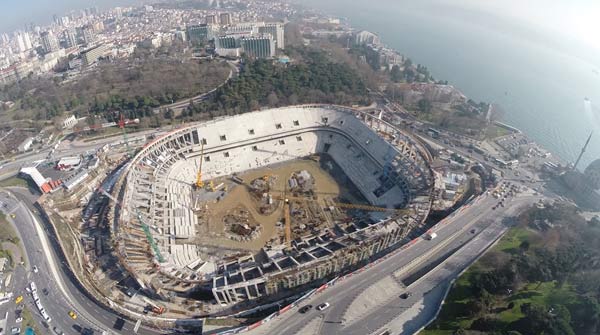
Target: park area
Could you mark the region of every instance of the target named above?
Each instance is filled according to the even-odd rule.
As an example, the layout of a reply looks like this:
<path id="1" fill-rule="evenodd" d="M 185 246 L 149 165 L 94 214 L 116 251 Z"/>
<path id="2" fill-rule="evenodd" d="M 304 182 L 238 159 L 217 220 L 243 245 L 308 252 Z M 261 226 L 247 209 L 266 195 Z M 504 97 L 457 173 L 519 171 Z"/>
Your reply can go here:
<path id="1" fill-rule="evenodd" d="M 600 255 L 597 247 L 600 236 L 600 224 L 595 220 L 585 221 L 571 205 L 560 204 L 543 208 L 532 207 L 518 217 L 519 224 L 511 229 L 498 243 L 455 282 L 446 299 L 438 318 L 423 331 L 422 335 L 462 334 L 599 334 L 600 307 L 598 303 L 600 284 L 597 280 Z"/>

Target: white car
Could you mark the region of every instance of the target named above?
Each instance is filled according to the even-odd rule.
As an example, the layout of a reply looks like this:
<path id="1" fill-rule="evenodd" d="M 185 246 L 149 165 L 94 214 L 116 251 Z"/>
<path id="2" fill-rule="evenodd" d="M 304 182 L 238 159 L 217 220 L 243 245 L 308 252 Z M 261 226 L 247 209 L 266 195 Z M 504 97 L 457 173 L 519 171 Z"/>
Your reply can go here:
<path id="1" fill-rule="evenodd" d="M 322 311 L 328 308 L 329 306 L 330 308 L 330 304 L 328 302 L 324 302 L 326 303 L 321 304 L 316 307 L 317 310 Z"/>
<path id="2" fill-rule="evenodd" d="M 38 273 L 38 269 L 37 266 L 34 265 L 32 269 L 34 273 Z"/>
<path id="3" fill-rule="evenodd" d="M 15 319 L 15 323 L 19 324 L 23 321 L 22 317 L 19 317 Z"/>

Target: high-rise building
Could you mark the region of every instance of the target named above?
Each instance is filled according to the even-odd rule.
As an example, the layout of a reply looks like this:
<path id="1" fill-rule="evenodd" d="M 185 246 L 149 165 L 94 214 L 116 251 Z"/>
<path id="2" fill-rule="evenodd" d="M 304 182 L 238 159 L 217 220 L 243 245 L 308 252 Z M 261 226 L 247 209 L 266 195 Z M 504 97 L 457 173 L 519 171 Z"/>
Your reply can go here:
<path id="1" fill-rule="evenodd" d="M 60 18 L 61 25 L 63 26 L 67 26 L 69 24 L 70 20 L 70 18 L 68 16 L 64 16 Z"/>
<path id="2" fill-rule="evenodd" d="M 89 46 L 90 45 L 94 43 L 96 38 L 93 26 L 88 24 L 80 28 L 80 30 L 81 36 L 85 44 Z"/>
<path id="3" fill-rule="evenodd" d="M 206 24 L 218 24 L 217 20 L 217 16 L 213 14 L 206 16 Z"/>
<path id="4" fill-rule="evenodd" d="M 376 34 L 366 31 L 361 31 L 355 34 L 355 42 L 357 45 L 378 44 L 379 44 L 379 38 Z"/>
<path id="5" fill-rule="evenodd" d="M 183 42 L 187 41 L 187 33 L 183 31 L 176 31 L 175 34 L 175 38 Z"/>
<path id="6" fill-rule="evenodd" d="M 103 57 L 110 51 L 110 47 L 106 44 L 102 44 L 88 50 L 81 52 L 82 64 L 85 68 L 86 67 L 95 63 L 102 57 Z"/>
<path id="7" fill-rule="evenodd" d="M 33 48 L 33 44 L 32 44 L 30 36 L 28 32 L 23 32 L 22 34 L 23 38 L 24 46 L 25 44 L 25 49 L 28 50 Z"/>
<path id="8" fill-rule="evenodd" d="M 19 52 L 23 52 L 26 50 L 22 35 L 19 33 L 17 33 L 15 37 L 16 41 L 17 48 Z"/>
<path id="9" fill-rule="evenodd" d="M 187 32 L 188 40 L 193 44 L 197 44 L 205 42 L 214 38 L 215 30 L 213 26 L 205 24 L 198 25 L 191 25 L 187 26 Z"/>
<path id="10" fill-rule="evenodd" d="M 232 21 L 230 13 L 221 13 L 219 18 L 221 26 L 222 25 L 231 25 L 232 23 Z"/>
<path id="11" fill-rule="evenodd" d="M 263 26 L 259 26 L 259 33 L 266 34 L 271 34 L 271 35 L 275 41 L 276 49 L 285 49 L 284 40 L 284 24 L 276 22 L 277 23 L 267 23 Z"/>
<path id="12" fill-rule="evenodd" d="M 41 36 L 41 40 L 42 46 L 45 52 L 48 53 L 55 51 L 59 49 L 59 45 L 58 40 L 51 31 L 46 31 L 41 33 L 40 38 Z"/>
<path id="13" fill-rule="evenodd" d="M 238 42 L 235 37 L 231 36 L 218 36 L 220 37 L 215 37 L 215 49 L 229 49 L 241 47 L 240 46 Z"/>
<path id="14" fill-rule="evenodd" d="M 234 25 L 230 25 L 224 28 L 224 34 L 229 35 L 236 35 L 240 37 L 245 36 L 251 35 L 255 35 L 259 33 L 259 27 L 265 24 L 261 23 L 251 22 L 247 23 L 239 23 Z"/>
<path id="15" fill-rule="evenodd" d="M 258 58 L 270 58 L 275 56 L 275 52 L 276 48 L 274 39 L 270 34 L 267 34 L 254 37 L 245 37 L 241 39 L 241 46 L 244 51 L 249 57 Z"/>
<path id="16" fill-rule="evenodd" d="M 64 38 L 66 42 L 67 47 L 74 47 L 78 45 L 77 40 L 75 32 L 71 29 L 67 29 L 62 33 L 64 34 Z"/>

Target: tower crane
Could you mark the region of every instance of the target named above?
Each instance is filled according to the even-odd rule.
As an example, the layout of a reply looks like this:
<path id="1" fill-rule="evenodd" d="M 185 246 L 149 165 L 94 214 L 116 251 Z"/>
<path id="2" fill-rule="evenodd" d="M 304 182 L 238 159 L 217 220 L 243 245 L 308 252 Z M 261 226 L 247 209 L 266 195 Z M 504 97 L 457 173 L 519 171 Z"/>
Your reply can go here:
<path id="1" fill-rule="evenodd" d="M 287 248 L 291 247 L 291 225 L 290 208 L 289 199 L 285 198 L 284 201 L 284 211 L 285 231 L 285 241 Z"/>
<path id="2" fill-rule="evenodd" d="M 381 207 L 369 205 L 344 203 L 334 202 L 333 206 L 341 208 L 356 209 L 364 210 L 368 211 L 389 212 L 394 212 L 400 214 L 406 214 L 412 211 L 409 209 L 401 209 Z M 304 202 L 317 201 L 314 199 L 310 199 L 301 197 L 273 195 L 271 196 L 275 199 L 284 200 L 287 204 L 291 200 Z"/>
<path id="3" fill-rule="evenodd" d="M 123 113 L 121 111 L 120 116 L 118 123 L 118 127 L 122 129 L 123 136 L 126 147 L 127 152 L 127 156 L 132 156 L 132 151 L 130 146 L 129 145 L 128 139 L 125 127 L 126 123 Z"/>
<path id="4" fill-rule="evenodd" d="M 204 144 L 202 144 L 201 147 L 201 151 L 199 168 L 196 177 L 196 181 L 194 185 L 196 186 L 196 188 L 200 189 L 204 187 L 204 183 L 202 180 L 202 166 L 204 158 L 203 156 L 204 154 Z"/>

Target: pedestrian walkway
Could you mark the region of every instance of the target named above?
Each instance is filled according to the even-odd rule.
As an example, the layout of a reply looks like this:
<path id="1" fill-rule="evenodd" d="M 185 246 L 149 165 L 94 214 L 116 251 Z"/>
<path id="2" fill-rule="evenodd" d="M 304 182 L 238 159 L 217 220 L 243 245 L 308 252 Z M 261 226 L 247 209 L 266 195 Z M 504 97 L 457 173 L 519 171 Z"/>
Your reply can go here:
<path id="1" fill-rule="evenodd" d="M 344 315 L 347 325 L 350 325 L 357 321 L 362 317 L 369 314 L 369 311 L 378 306 L 392 299 L 396 299 L 403 289 L 401 285 L 395 280 L 391 276 L 387 276 L 368 288 L 358 295 L 348 307 Z"/>

